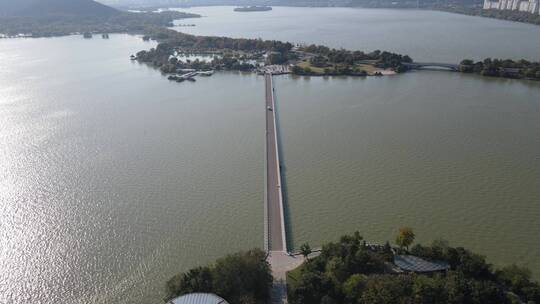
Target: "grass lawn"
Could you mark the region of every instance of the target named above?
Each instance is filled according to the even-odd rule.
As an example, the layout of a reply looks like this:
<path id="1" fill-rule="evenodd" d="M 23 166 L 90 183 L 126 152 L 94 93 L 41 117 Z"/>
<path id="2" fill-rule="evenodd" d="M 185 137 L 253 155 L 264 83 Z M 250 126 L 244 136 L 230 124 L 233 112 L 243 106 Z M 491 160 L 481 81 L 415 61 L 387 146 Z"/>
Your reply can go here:
<path id="1" fill-rule="evenodd" d="M 302 68 L 304 69 L 306 68 L 310 68 L 312 72 L 318 74 L 323 75 L 324 73 L 324 68 L 316 67 L 312 66 L 310 62 L 306 61 L 303 61 L 297 64 L 297 65 Z"/>
<path id="2" fill-rule="evenodd" d="M 286 277 L 286 282 L 288 286 L 293 289 L 296 288 L 297 282 L 299 281 L 301 273 L 301 270 L 303 266 L 303 264 L 298 267 L 292 270 L 287 272 Z"/>
<path id="3" fill-rule="evenodd" d="M 365 71 L 370 75 L 374 74 L 376 72 L 380 71 L 380 69 L 372 65 L 366 64 L 359 64 L 356 66 L 360 69 Z"/>

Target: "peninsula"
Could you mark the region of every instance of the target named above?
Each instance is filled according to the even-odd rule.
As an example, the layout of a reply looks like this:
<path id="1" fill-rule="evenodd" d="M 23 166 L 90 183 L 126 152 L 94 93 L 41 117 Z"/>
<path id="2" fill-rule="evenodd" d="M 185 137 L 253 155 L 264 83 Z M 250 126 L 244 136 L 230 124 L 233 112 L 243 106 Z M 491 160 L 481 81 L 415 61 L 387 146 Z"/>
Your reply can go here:
<path id="1" fill-rule="evenodd" d="M 291 73 L 299 75 L 317 76 L 332 75 L 365 76 L 377 76 L 386 74 L 401 73 L 407 70 L 405 63 L 411 63 L 412 59 L 408 56 L 378 50 L 368 53 L 338 49 L 332 49 L 324 46 L 312 45 L 305 46 L 274 40 L 250 39 L 219 37 L 197 36 L 166 29 L 159 29 L 149 32 L 143 39 L 156 39 L 159 43 L 156 48 L 139 52 L 133 57 L 140 62 L 146 63 L 160 69 L 163 73 L 174 74 L 181 70 L 191 69 L 200 70 L 237 70 L 241 71 L 270 72 L 274 74 Z M 181 61 L 180 57 L 186 54 L 200 54 L 212 56 L 210 61 Z"/>
<path id="2" fill-rule="evenodd" d="M 168 29 L 154 28 L 142 39 L 152 39 L 160 42 L 156 48 L 141 51 L 132 58 L 161 70 L 164 74 L 173 74 L 172 80 L 181 79 L 173 75 L 187 71 L 230 70 L 277 74 L 291 74 L 309 76 L 380 76 L 404 73 L 411 70 L 432 68 L 465 73 L 475 73 L 481 76 L 536 80 L 540 80 L 540 63 L 523 60 L 511 60 L 487 59 L 475 62 L 468 59 L 456 64 L 415 62 L 410 56 L 377 50 L 369 52 L 335 49 L 319 45 L 295 45 L 291 43 L 272 40 L 234 38 L 191 35 Z M 184 56 L 192 54 L 206 55 L 210 60 L 181 60 Z"/>
<path id="3" fill-rule="evenodd" d="M 80 33 L 143 33 L 148 27 L 172 27 L 175 20 L 200 17 L 199 15 L 174 11 L 132 13 L 118 10 L 91 0 L 42 0 L 38 1 L 26 0 L 3 0 L 0 4 L 0 37 L 43 37 L 62 36 Z"/>

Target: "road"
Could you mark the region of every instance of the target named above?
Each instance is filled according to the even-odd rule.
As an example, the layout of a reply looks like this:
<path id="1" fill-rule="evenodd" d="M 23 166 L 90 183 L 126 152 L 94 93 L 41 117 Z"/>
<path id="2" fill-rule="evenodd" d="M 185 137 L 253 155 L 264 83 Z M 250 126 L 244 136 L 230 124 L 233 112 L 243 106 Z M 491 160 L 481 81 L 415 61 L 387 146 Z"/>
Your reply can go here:
<path id="1" fill-rule="evenodd" d="M 274 99 L 272 78 L 271 74 L 265 74 L 266 115 L 266 197 L 266 201 L 267 231 L 268 251 L 279 251 L 284 252 L 287 250 L 286 243 L 285 229 L 283 211 L 283 197 L 281 187 L 281 175 L 279 163 L 279 152 L 277 138 L 277 133 L 275 111 L 275 101 Z"/>

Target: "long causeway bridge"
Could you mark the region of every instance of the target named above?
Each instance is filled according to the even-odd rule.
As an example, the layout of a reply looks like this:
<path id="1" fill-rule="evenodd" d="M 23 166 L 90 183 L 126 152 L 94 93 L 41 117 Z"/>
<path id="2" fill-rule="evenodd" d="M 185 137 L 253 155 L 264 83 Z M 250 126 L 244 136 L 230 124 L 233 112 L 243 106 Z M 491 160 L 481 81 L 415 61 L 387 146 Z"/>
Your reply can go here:
<path id="1" fill-rule="evenodd" d="M 278 129 L 276 119 L 276 107 L 272 74 L 265 74 L 266 139 L 265 160 L 266 158 L 265 171 L 264 228 L 264 246 L 269 255 L 267 259 L 271 266 L 274 279 L 271 294 L 271 304 L 282 304 L 287 303 L 286 278 L 286 272 L 299 266 L 303 261 L 303 259 L 289 255 L 287 251 L 287 242 L 285 226 L 284 213 L 283 197 L 281 175 L 281 166 L 279 154 Z"/>
<path id="2" fill-rule="evenodd" d="M 264 247 L 268 254 L 267 259 L 271 266 L 274 279 L 271 294 L 271 304 L 282 304 L 287 303 L 286 278 L 286 273 L 291 270 L 299 266 L 304 261 L 302 257 L 293 255 L 288 252 L 285 224 L 284 201 L 282 188 L 281 167 L 279 151 L 278 130 L 276 118 L 276 113 L 275 90 L 273 84 L 272 72 L 265 74 L 265 114 L 266 119 L 265 162 L 265 184 L 264 207 Z"/>
<path id="3" fill-rule="evenodd" d="M 283 252 L 287 252 L 287 245 L 284 216 L 283 199 L 278 141 L 274 93 L 272 74 L 265 74 L 266 123 L 266 167 L 265 204 L 265 249 L 270 252 L 276 251 Z"/>

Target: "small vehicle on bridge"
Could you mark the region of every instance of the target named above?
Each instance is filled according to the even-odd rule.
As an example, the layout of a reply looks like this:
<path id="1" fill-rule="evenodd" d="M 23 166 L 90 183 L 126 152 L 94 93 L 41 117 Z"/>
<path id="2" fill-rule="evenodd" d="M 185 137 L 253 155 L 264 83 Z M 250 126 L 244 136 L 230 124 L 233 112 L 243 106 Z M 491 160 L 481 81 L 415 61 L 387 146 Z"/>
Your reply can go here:
<path id="1" fill-rule="evenodd" d="M 273 111 L 273 109 L 269 106 L 266 108 L 270 111 Z"/>

